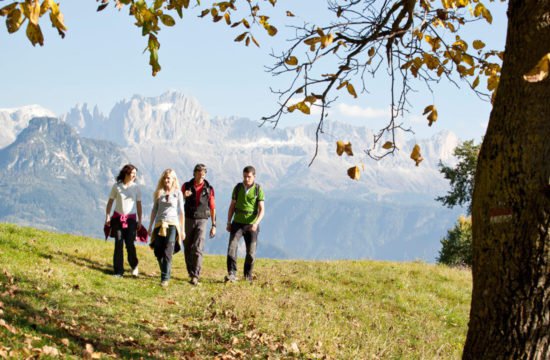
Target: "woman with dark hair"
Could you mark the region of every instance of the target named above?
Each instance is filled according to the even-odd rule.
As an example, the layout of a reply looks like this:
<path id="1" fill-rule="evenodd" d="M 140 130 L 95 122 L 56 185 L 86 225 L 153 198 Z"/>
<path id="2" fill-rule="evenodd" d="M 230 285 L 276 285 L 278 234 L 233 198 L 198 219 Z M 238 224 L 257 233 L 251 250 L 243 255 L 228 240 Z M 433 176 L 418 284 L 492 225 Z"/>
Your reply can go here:
<path id="1" fill-rule="evenodd" d="M 123 252 L 124 244 L 126 245 L 128 261 L 132 269 L 132 275 L 137 277 L 139 273 L 138 266 L 138 261 L 135 248 L 136 232 L 141 227 L 142 219 L 142 214 L 141 191 L 139 187 L 135 182 L 137 169 L 133 164 L 126 164 L 120 171 L 116 179 L 116 183 L 112 187 L 106 209 L 105 225 L 110 226 L 112 236 L 115 238 L 115 246 L 113 260 L 115 277 L 122 277 L 124 272 L 124 257 Z M 115 207 L 113 215 L 109 215 L 114 201 Z"/>

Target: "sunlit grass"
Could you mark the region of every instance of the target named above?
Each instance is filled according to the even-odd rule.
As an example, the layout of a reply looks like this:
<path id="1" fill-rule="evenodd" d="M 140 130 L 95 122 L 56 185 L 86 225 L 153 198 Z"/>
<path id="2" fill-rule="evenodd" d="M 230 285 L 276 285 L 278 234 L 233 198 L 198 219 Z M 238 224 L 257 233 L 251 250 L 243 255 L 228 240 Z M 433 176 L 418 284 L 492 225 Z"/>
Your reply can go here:
<path id="1" fill-rule="evenodd" d="M 265 358 L 408 359 L 459 358 L 465 337 L 470 299 L 471 277 L 469 271 L 453 269 L 418 262 L 400 263 L 373 261 L 283 261 L 259 259 L 256 266 L 257 278 L 253 284 L 243 281 L 224 285 L 225 256 L 205 256 L 202 283 L 197 288 L 188 284 L 182 253 L 175 254 L 172 281 L 167 289 L 160 287 L 158 266 L 151 250 L 143 245 L 138 248 L 141 276 L 137 279 L 127 276 L 119 280 L 111 276 L 113 244 L 92 239 L 0 224 L 0 307 L 5 326 L 0 326 L 0 353 L 16 358 L 59 352 L 61 357 L 106 356 L 145 358 Z"/>

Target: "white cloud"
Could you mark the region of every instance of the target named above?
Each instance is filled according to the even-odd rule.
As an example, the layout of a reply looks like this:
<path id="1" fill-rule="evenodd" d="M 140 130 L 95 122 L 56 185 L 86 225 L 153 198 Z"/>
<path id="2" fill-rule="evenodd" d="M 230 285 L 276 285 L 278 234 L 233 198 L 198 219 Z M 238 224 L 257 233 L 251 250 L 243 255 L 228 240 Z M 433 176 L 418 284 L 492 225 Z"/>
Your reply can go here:
<path id="1" fill-rule="evenodd" d="M 369 119 L 387 117 L 390 115 L 390 109 L 388 108 L 385 109 L 381 108 L 373 108 L 369 107 L 363 108 L 357 105 L 352 105 L 341 103 L 337 105 L 337 109 L 342 115 L 352 117 L 366 118 Z"/>

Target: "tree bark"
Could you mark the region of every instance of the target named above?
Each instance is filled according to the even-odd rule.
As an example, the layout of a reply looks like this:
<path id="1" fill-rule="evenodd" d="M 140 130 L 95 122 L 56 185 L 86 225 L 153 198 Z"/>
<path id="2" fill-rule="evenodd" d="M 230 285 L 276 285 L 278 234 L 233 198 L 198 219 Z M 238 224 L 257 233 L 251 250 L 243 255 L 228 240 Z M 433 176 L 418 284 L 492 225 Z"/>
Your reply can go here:
<path id="1" fill-rule="evenodd" d="M 522 76 L 533 68 L 543 56 L 550 52 L 550 0 L 510 0 L 508 10 L 508 30 L 501 79 L 478 160 L 473 199 L 473 290 L 469 326 L 463 359 L 550 359 L 550 242 L 549 238 L 550 206 L 550 77 L 538 83 L 528 83 Z"/>

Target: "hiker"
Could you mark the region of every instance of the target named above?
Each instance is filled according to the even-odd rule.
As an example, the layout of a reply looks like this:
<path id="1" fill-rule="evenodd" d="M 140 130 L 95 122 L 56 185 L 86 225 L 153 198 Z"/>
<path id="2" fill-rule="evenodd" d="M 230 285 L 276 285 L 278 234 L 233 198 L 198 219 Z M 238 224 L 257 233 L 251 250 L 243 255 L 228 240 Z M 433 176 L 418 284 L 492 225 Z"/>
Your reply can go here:
<path id="1" fill-rule="evenodd" d="M 172 257 L 179 249 L 179 244 L 185 239 L 184 226 L 184 217 L 183 198 L 175 171 L 171 169 L 166 169 L 162 173 L 153 196 L 153 208 L 151 212 L 150 221 L 148 231 L 151 237 L 151 246 L 158 261 L 161 273 L 161 286 L 165 287 L 168 286 L 171 274 Z"/>
<path id="2" fill-rule="evenodd" d="M 255 183 L 255 168 L 252 166 L 246 166 L 243 170 L 243 182 L 236 185 L 233 190 L 232 197 L 228 212 L 228 220 L 226 230 L 230 233 L 227 257 L 227 269 L 228 273 L 225 277 L 225 282 L 232 282 L 236 281 L 237 263 L 237 253 L 239 238 L 244 237 L 246 248 L 246 255 L 244 267 L 244 278 L 249 281 L 253 281 L 253 268 L 255 257 L 257 240 L 260 229 L 259 225 L 263 218 L 265 213 L 264 200 L 264 194 L 263 190 L 259 184 Z"/>
<path id="3" fill-rule="evenodd" d="M 212 239 L 216 233 L 216 217 L 214 189 L 205 178 L 207 171 L 205 164 L 197 164 L 194 168 L 193 177 L 181 187 L 185 200 L 184 211 L 185 209 L 185 227 L 186 239 L 184 243 L 184 252 L 187 271 L 192 285 L 198 285 L 202 266 L 202 258 L 207 226 L 208 218 L 211 217 L 211 225 L 209 235 Z"/>
<path id="4" fill-rule="evenodd" d="M 141 192 L 140 188 L 135 182 L 137 172 L 137 168 L 131 164 L 126 164 L 120 171 L 111 190 L 107 204 L 106 209 L 105 225 L 115 240 L 115 245 L 113 258 L 114 274 L 115 277 L 122 277 L 124 272 L 124 256 L 123 252 L 124 244 L 126 245 L 127 255 L 128 261 L 132 269 L 132 274 L 135 278 L 139 275 L 138 264 L 138 260 L 135 247 L 136 233 L 141 226 L 142 220 L 142 213 Z M 114 214 L 110 216 L 113 203 L 115 202 Z"/>

